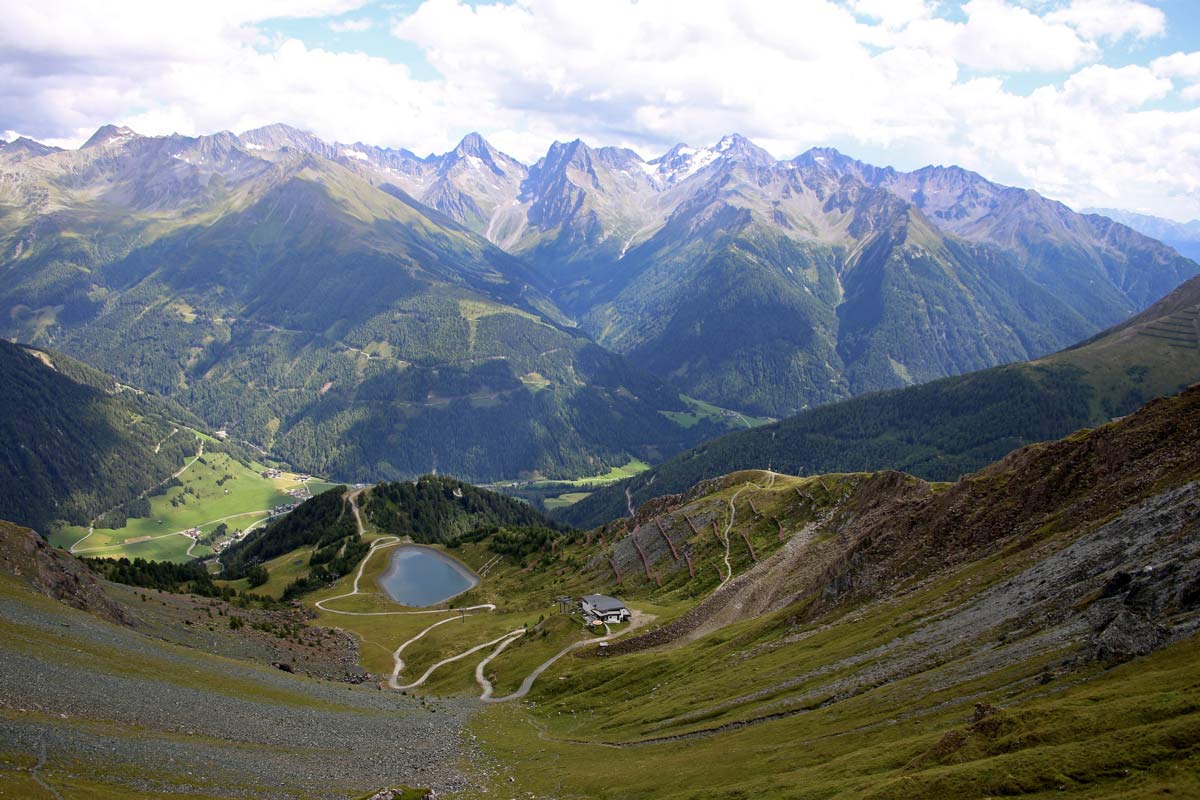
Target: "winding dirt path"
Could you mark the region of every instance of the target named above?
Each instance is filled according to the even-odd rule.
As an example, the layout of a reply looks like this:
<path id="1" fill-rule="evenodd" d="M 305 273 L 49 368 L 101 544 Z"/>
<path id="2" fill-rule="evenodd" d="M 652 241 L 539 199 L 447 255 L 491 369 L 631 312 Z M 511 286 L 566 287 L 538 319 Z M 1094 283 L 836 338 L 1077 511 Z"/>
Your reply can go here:
<path id="1" fill-rule="evenodd" d="M 438 614 L 448 614 L 445 618 L 436 621 L 399 645 L 393 652 L 393 670 L 386 685 L 395 690 L 405 690 L 421 686 L 441 667 L 461 660 L 490 647 L 495 649 L 475 667 L 475 677 L 482 690 L 480 701 L 492 703 L 505 702 L 522 698 L 528 694 L 537 678 L 562 657 L 579 648 L 604 642 L 629 632 L 654 618 L 635 611 L 629 627 L 617 633 L 572 643 L 533 670 L 522 682 L 517 691 L 503 697 L 493 697 L 494 688 L 484 675 L 485 667 L 510 645 L 526 633 L 525 627 L 516 629 L 433 664 L 414 682 L 400 684 L 400 677 L 405 665 L 402 654 L 407 647 L 441 625 L 458 621 L 470 612 L 495 611 L 496 605 L 489 603 L 450 609 L 445 608 L 420 610 L 356 612 L 328 608 L 327 603 L 361 594 L 360 583 L 366 565 L 376 553 L 401 544 L 401 538 L 394 536 L 385 536 L 373 542 L 370 550 L 360 564 L 349 592 L 315 602 L 315 606 L 322 611 L 348 616 L 404 616 Z M 356 500 L 363 490 L 359 490 L 348 496 L 361 534 L 363 527 Z"/>
<path id="2" fill-rule="evenodd" d="M 521 628 L 509 632 L 493 640 L 472 647 L 467 650 L 431 665 L 421 677 L 413 683 L 402 685 L 397 684 L 398 673 L 394 671 L 392 679 L 388 685 L 395 689 L 405 689 L 419 687 L 441 666 L 461 660 L 479 651 L 500 643 L 502 644 L 493 655 L 488 657 L 487 662 L 507 645 L 521 636 L 525 634 L 525 629 Z M 449 621 L 455 621 L 452 617 Z"/>
<path id="3" fill-rule="evenodd" d="M 484 671 L 488 663 L 499 654 L 518 637 L 514 637 L 501 643 L 494 652 L 478 664 L 475 671 L 475 678 L 483 690 L 480 700 L 486 703 L 499 703 L 524 698 L 528 693 L 539 676 L 560 659 L 575 650 L 588 646 L 606 642 L 624 635 L 646 624 L 656 617 L 633 610 L 629 626 L 623 630 L 601 637 L 582 640 L 569 644 L 552 657 L 534 669 L 522 682 L 516 691 L 503 697 L 493 697 L 494 686 L 485 678 Z"/>
<path id="4" fill-rule="evenodd" d="M 752 487 L 761 491 L 771 488 L 774 484 L 777 473 L 769 470 L 761 470 L 769 476 L 769 480 L 765 487 L 749 482 L 744 483 L 733 495 L 728 502 L 729 508 L 729 516 L 722 540 L 725 548 L 724 561 L 726 572 L 718 588 L 724 587 L 732 577 L 732 568 L 730 560 L 730 537 L 736 514 L 735 502 L 738 496 L 746 489 Z"/>

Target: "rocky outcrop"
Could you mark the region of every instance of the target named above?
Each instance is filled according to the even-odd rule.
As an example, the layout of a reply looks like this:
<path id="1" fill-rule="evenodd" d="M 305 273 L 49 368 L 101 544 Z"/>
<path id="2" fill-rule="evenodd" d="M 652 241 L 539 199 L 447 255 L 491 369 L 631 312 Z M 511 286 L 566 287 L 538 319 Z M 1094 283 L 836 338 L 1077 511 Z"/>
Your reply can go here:
<path id="1" fill-rule="evenodd" d="M 32 530 L 0 520 L 0 571 L 20 579 L 42 594 L 75 608 L 93 613 L 112 622 L 130 624 L 122 607 L 110 600 L 93 574 L 78 560 L 61 550 L 50 547 L 42 537 Z"/>

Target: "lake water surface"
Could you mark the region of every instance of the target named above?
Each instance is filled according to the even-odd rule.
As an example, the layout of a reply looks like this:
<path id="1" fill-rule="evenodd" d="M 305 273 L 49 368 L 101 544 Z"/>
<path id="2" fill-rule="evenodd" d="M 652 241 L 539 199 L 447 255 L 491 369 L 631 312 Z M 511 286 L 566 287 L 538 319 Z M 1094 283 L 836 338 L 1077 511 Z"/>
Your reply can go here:
<path id="1" fill-rule="evenodd" d="M 464 564 L 437 550 L 417 545 L 399 545 L 391 551 L 389 569 L 379 578 L 379 585 L 391 599 L 406 606 L 419 607 L 435 605 L 451 598 L 475 586 L 480 580 Z"/>

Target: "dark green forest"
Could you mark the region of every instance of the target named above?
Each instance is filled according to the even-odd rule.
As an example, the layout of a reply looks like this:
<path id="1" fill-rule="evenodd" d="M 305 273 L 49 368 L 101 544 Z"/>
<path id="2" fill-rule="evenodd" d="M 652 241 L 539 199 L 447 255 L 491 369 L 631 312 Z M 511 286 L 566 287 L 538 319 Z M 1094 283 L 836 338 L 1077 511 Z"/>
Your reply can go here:
<path id="1" fill-rule="evenodd" d="M 358 540 L 357 529 L 352 511 L 344 498 L 345 486 L 338 485 L 306 501 L 291 512 L 277 519 L 226 549 L 219 558 L 223 568 L 223 577 L 234 579 L 245 577 L 252 567 L 304 546 L 316 546 L 319 552 L 326 547 L 333 546 L 340 550 L 351 540 Z M 336 560 L 331 557 L 324 564 Z"/>
<path id="2" fill-rule="evenodd" d="M 143 509 L 144 503 L 135 498 L 169 477 L 197 450 L 195 435 L 178 424 L 201 425 L 198 419 L 177 406 L 154 396 L 118 386 L 111 378 L 61 354 L 36 351 L 0 339 L 0 441 L 0 518 L 31 526 L 46 535 L 56 520 L 85 526 L 92 518 L 113 508 L 114 521 Z"/>
<path id="3" fill-rule="evenodd" d="M 565 526 L 552 521 L 527 503 L 444 476 L 425 476 L 414 482 L 399 482 L 380 484 L 371 491 L 365 509 L 367 516 L 381 531 L 400 536 L 410 536 L 419 543 L 450 543 L 475 530 L 502 527 L 537 527 L 564 531 Z"/>

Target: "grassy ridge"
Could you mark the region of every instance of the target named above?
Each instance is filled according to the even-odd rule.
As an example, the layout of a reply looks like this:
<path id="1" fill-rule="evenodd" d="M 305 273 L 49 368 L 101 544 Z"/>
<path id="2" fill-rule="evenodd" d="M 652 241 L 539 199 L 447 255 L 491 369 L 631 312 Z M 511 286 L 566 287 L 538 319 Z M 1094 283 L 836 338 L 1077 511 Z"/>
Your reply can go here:
<path id="1" fill-rule="evenodd" d="M 1182 545 L 1181 532 L 1194 529 L 1199 461 L 1200 389 L 1154 403 L 1120 423 L 1023 450 L 954 486 L 935 486 L 894 474 L 862 476 L 811 525 L 783 517 L 797 550 L 778 549 L 783 558 L 736 569 L 757 575 L 715 606 L 719 627 L 606 658 L 579 658 L 561 665 L 536 688 L 531 707 L 488 709 L 474 728 L 495 766 L 523 793 L 627 798 L 790 797 L 957 798 L 1007 796 L 1145 797 L 1196 792 L 1200 728 L 1195 547 Z M 689 497 L 642 511 L 665 521 L 682 512 L 702 521 L 706 502 L 735 503 L 744 530 L 787 509 L 769 505 L 767 489 L 743 474 L 700 488 Z M 1105 614 L 1117 614 L 1156 643 L 1115 654 L 1096 648 L 1110 632 Z M 596 769 L 597 751 L 620 765 L 619 773 Z M 632 583 L 623 590 L 665 595 L 652 583 Z M 670 569 L 669 557 L 659 553 L 655 568 Z"/>
<path id="2" fill-rule="evenodd" d="M 619 791 L 609 770 L 596 770 L 596 745 L 570 742 L 599 723 L 603 711 L 533 713 L 513 707 L 488 709 L 474 727 L 492 764 L 516 779 L 521 790 L 547 796 L 568 787 L 574 796 L 640 798 L 785 797 L 952 798 L 1016 795 L 1026 796 L 1150 798 L 1166 794 L 1188 796 L 1200 791 L 1196 768 L 1200 755 L 1200 714 L 1194 706 L 1194 690 L 1200 645 L 1194 637 L 1154 655 L 1083 683 L 1045 688 L 1007 689 L 1021 674 L 1018 670 L 963 689 L 974 694 L 925 694 L 917 685 L 718 736 L 604 752 L 619 765 Z M 973 699 L 1002 698 L 1009 709 L 980 723 L 971 722 Z M 647 680 L 641 684 L 642 698 L 655 687 Z M 1031 664 L 1024 677 L 1038 670 Z"/>

